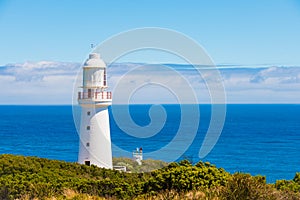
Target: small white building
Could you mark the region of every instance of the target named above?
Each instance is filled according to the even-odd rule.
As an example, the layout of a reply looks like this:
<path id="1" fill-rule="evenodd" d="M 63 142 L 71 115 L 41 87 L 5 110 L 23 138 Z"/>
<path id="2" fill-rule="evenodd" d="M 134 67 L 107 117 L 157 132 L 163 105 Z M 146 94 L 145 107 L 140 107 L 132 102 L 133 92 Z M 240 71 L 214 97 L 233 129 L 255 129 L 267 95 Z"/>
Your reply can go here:
<path id="1" fill-rule="evenodd" d="M 100 167 L 112 169 L 112 155 L 110 131 L 108 109 L 112 102 L 112 93 L 107 91 L 106 65 L 98 53 L 92 53 L 83 65 L 83 77 L 82 90 L 78 94 L 78 102 L 81 107 L 80 141 L 78 159 L 79 164 L 94 165 Z"/>
<path id="2" fill-rule="evenodd" d="M 141 146 L 140 148 L 136 148 L 136 150 L 132 152 L 134 153 L 131 155 L 133 155 L 133 159 L 140 165 L 142 165 L 143 155 L 143 150 Z"/>

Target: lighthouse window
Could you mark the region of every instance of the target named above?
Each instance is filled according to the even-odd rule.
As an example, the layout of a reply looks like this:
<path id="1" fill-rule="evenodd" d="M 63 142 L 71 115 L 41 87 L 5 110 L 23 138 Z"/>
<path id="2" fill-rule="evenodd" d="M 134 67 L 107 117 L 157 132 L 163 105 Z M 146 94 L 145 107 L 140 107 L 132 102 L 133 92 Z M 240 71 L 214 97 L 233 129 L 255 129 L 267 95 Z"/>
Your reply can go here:
<path id="1" fill-rule="evenodd" d="M 87 115 L 90 116 L 91 112 L 89 111 L 88 110 Z"/>
<path id="2" fill-rule="evenodd" d="M 87 126 L 87 130 L 90 130 L 90 126 Z"/>
<path id="3" fill-rule="evenodd" d="M 88 98 L 91 98 L 92 96 L 92 90 L 90 89 L 88 89 Z"/>
<path id="4" fill-rule="evenodd" d="M 104 78 L 103 82 L 103 85 L 106 86 L 106 69 L 104 69 L 104 73 L 103 80 Z"/>
<path id="5" fill-rule="evenodd" d="M 86 146 L 89 147 L 90 145 L 89 141 L 87 144 L 86 142 Z"/>

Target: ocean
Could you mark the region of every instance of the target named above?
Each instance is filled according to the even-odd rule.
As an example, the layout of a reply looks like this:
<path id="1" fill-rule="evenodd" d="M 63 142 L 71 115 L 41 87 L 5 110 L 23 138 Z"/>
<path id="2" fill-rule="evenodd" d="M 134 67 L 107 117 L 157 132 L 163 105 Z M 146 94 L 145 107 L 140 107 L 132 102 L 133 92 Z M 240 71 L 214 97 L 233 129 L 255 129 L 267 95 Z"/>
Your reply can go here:
<path id="1" fill-rule="evenodd" d="M 255 175 L 265 175 L 270 183 L 280 179 L 292 179 L 296 172 L 300 172 L 300 105 L 280 104 L 242 105 L 227 105 L 226 119 L 223 130 L 218 141 L 210 153 L 202 160 L 207 161 L 232 173 L 237 172 L 243 172 Z M 74 123 L 72 112 L 72 106 L 0 106 L 0 154 L 10 154 L 34 156 L 71 162 L 76 162 L 77 158 L 79 138 Z M 167 145 L 176 135 L 181 119 L 180 105 L 162 105 L 167 115 L 165 126 L 156 134 L 148 138 L 139 138 L 128 135 L 117 125 L 110 109 L 111 138 L 113 145 L 113 157 L 128 156 L 137 147 L 142 147 L 145 153 L 159 150 Z M 187 159 L 194 163 L 200 160 L 198 156 L 204 137 L 209 125 L 211 114 L 211 105 L 199 105 L 201 115 L 197 133 L 191 145 L 184 152 L 185 146 L 179 146 L 175 149 L 184 151 L 178 160 Z M 150 122 L 149 112 L 150 105 L 130 105 L 129 109 L 131 116 L 135 123 L 141 126 L 147 126 Z M 155 159 L 167 160 L 167 154 L 157 154 Z M 120 105 L 118 109 L 125 109 Z M 187 138 L 190 133 L 186 132 Z M 173 154 L 171 149 L 168 153 Z"/>

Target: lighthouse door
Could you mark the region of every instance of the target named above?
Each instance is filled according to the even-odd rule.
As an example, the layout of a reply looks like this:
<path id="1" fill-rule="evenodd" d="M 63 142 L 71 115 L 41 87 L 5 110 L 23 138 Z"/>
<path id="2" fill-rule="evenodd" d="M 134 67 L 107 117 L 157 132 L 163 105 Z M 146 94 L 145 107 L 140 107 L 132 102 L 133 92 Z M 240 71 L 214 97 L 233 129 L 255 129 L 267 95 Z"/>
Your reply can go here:
<path id="1" fill-rule="evenodd" d="M 85 165 L 90 166 L 90 161 L 85 161 Z"/>

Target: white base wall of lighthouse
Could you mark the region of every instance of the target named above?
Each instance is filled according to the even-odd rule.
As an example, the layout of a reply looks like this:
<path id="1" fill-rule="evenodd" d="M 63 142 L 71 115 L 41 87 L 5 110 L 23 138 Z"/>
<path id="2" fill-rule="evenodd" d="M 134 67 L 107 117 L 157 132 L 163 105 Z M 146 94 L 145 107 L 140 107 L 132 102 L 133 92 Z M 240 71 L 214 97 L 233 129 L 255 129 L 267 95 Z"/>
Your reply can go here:
<path id="1" fill-rule="evenodd" d="M 112 157 L 111 142 L 109 122 L 109 118 L 108 111 L 107 107 L 99 108 L 92 108 L 82 107 L 81 121 L 80 132 L 80 142 L 79 149 L 78 162 L 82 164 L 86 164 L 95 165 L 99 167 L 107 168 L 112 169 Z"/>

